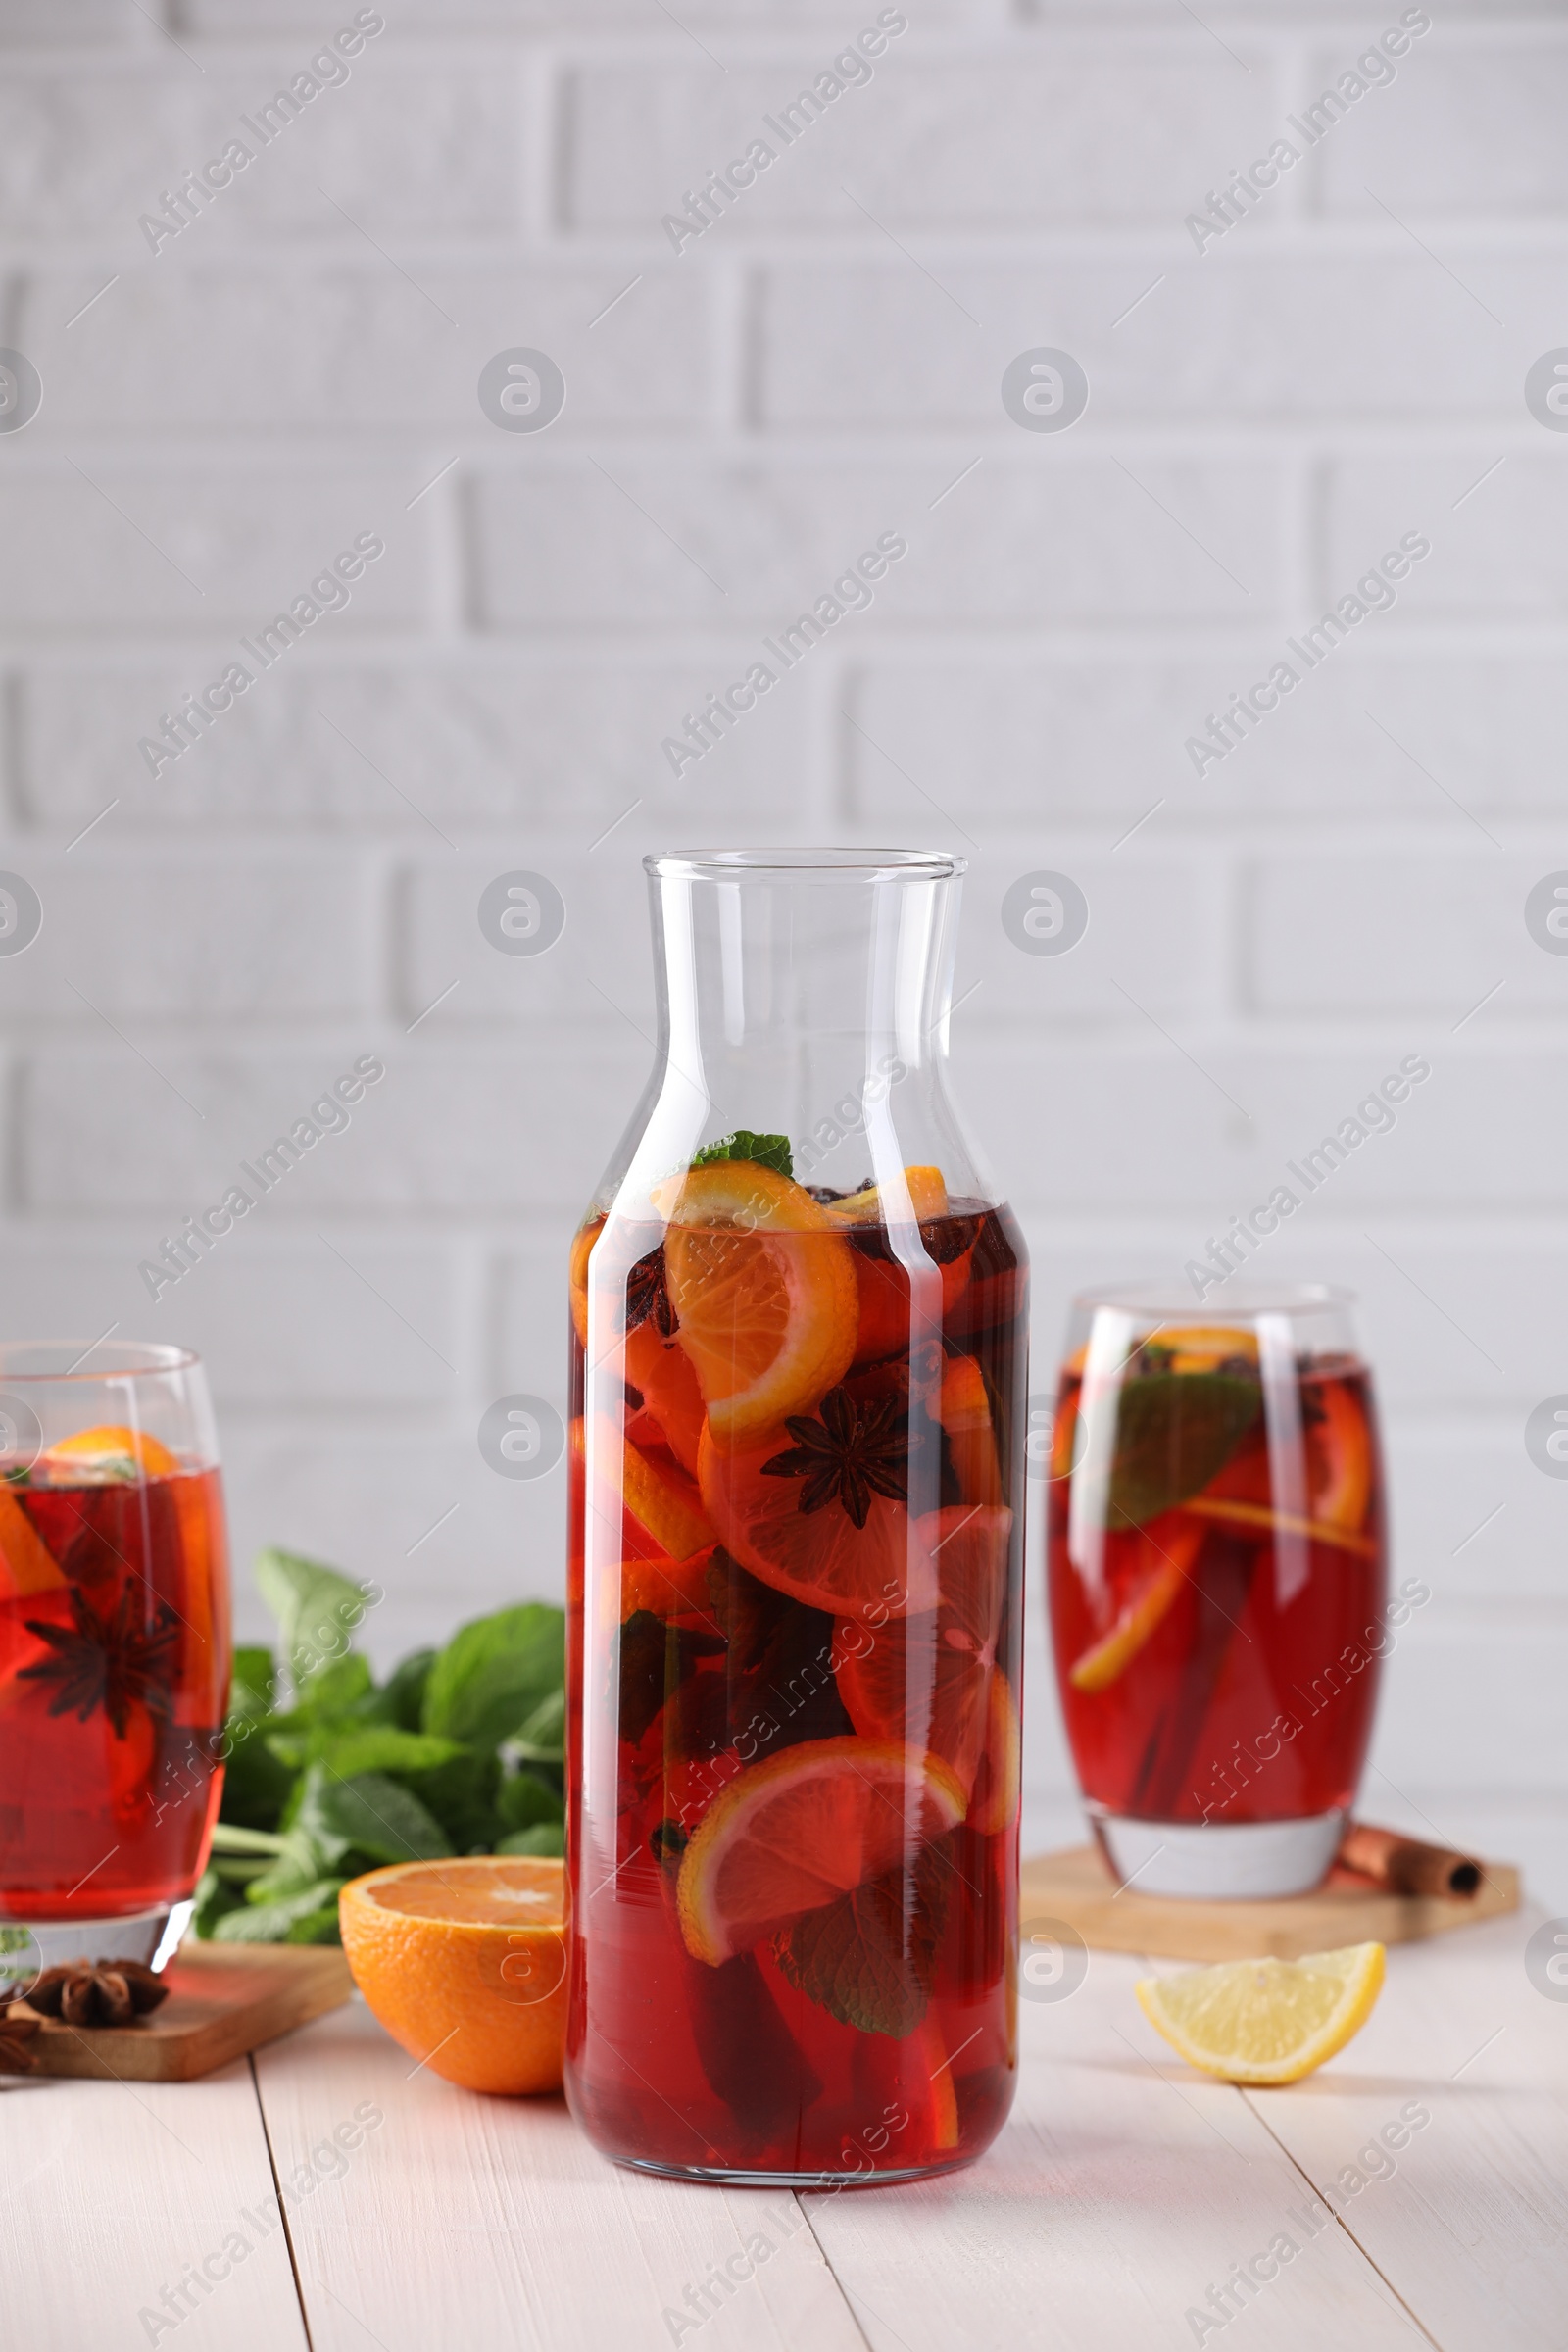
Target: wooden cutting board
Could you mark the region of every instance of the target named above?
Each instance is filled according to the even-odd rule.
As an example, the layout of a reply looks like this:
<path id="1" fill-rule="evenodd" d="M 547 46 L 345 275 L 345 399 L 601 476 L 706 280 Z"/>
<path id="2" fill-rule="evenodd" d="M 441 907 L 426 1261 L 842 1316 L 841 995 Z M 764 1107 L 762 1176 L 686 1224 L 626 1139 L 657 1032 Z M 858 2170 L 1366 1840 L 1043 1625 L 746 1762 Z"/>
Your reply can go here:
<path id="1" fill-rule="evenodd" d="M 347 2001 L 355 1988 L 342 1949 L 334 1946 L 241 1946 L 188 1940 L 164 1973 L 172 1989 L 166 2001 L 135 2024 L 120 2028 L 77 2028 L 46 2019 L 26 2045 L 39 2075 L 137 2082 L 181 2082 L 200 2077 Z"/>
<path id="2" fill-rule="evenodd" d="M 1052 1922 L 1066 1924 L 1091 1947 L 1210 1962 L 1268 1955 L 1289 1959 L 1370 1940 L 1391 1944 L 1416 1940 L 1519 1908 L 1520 1873 L 1510 1865 L 1486 1863 L 1481 1886 L 1471 1897 L 1392 1894 L 1336 1866 L 1321 1888 L 1299 1896 L 1240 1901 L 1212 1901 L 1145 1895 L 1132 1886 L 1120 1890 L 1096 1846 L 1080 1846 L 1024 1861 L 1019 1916 L 1026 1939 L 1035 1921 L 1046 1934 Z"/>

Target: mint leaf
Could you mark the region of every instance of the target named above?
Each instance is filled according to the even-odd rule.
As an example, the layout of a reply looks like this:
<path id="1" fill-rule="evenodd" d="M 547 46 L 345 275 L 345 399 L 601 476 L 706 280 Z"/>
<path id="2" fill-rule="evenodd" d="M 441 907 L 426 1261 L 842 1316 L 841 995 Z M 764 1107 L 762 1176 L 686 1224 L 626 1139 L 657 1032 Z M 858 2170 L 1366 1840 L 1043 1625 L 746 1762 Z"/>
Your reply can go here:
<path id="1" fill-rule="evenodd" d="M 334 1838 L 319 1839 L 310 1830 L 291 1827 L 282 1834 L 279 1853 L 267 1869 L 249 1882 L 244 1892 L 248 1903 L 270 1907 L 277 1901 L 287 1900 L 325 1877 L 347 1850 L 345 1843 Z"/>
<path id="2" fill-rule="evenodd" d="M 312 1724 L 352 1714 L 359 1715 L 376 1696 L 370 1664 L 361 1653 L 351 1652 L 331 1659 L 314 1670 L 297 1695 L 293 1719 Z"/>
<path id="3" fill-rule="evenodd" d="M 326 1935 L 315 1932 L 298 1939 L 292 1931 L 309 1923 L 313 1931 L 321 1929 L 336 1912 L 336 1894 L 346 1880 L 328 1876 L 285 1898 L 253 1907 L 241 1906 L 217 1919 L 212 1939 L 225 1942 L 266 1943 L 299 1940 L 322 1941 L 331 1939 Z"/>
<path id="4" fill-rule="evenodd" d="M 501 1770 L 498 1758 L 451 1740 L 401 1731 L 391 1725 L 329 1727 L 314 1738 L 308 1761 L 318 1762 L 330 1776 L 353 1780 L 367 1774 L 386 1775 L 409 1790 L 444 1829 L 450 1841 L 444 1851 L 466 1852 L 488 1844 L 496 1827 L 495 1800 Z"/>
<path id="5" fill-rule="evenodd" d="M 764 1166 L 788 1178 L 793 1178 L 793 1158 L 790 1141 L 786 1135 L 763 1133 L 741 1129 L 700 1150 L 689 1164 L 694 1168 L 727 1160 L 751 1161 Z"/>
<path id="6" fill-rule="evenodd" d="M 1155 1373 L 1126 1380 L 1118 1393 L 1115 1450 L 1111 1472 L 1107 1517 L 1112 1530 L 1140 1526 L 1197 1494 L 1217 1474 L 1260 1414 L 1262 1397 L 1260 1382 L 1225 1373 Z"/>
<path id="7" fill-rule="evenodd" d="M 195 1935 L 200 1938 L 213 1938 L 219 1921 L 228 1913 L 242 1906 L 243 1898 L 237 1887 L 223 1880 L 215 1868 L 209 1867 L 196 1887 L 191 1923 Z"/>
<path id="8" fill-rule="evenodd" d="M 565 1695 L 564 1687 L 552 1691 L 528 1716 L 508 1742 L 509 1751 L 524 1762 L 560 1765 L 564 1759 Z"/>
<path id="9" fill-rule="evenodd" d="M 436 1654 L 434 1648 L 424 1648 L 410 1654 L 398 1664 L 381 1693 L 388 1721 L 407 1731 L 416 1733 L 420 1727 L 424 1694 Z"/>
<path id="10" fill-rule="evenodd" d="M 524 1768 L 512 1775 L 504 1782 L 498 1794 L 496 1810 L 505 1832 L 510 1835 L 532 1830 L 541 1825 L 560 1825 L 564 1807 L 559 1794 L 534 1771 Z"/>
<path id="11" fill-rule="evenodd" d="M 564 1612 L 558 1607 L 529 1602 L 502 1610 L 463 1627 L 434 1660 L 424 1691 L 421 1729 L 484 1749 L 495 1749 L 508 1736 L 517 1732 L 547 1697 L 564 1688 Z"/>
<path id="12" fill-rule="evenodd" d="M 234 1648 L 228 1712 L 232 1716 L 253 1719 L 271 1713 L 278 1694 L 278 1675 L 272 1652 L 265 1647 L 240 1645 Z"/>
<path id="13" fill-rule="evenodd" d="M 276 1547 L 266 1547 L 257 1557 L 254 1574 L 264 1599 L 280 1625 L 284 1654 L 298 1689 L 332 1659 L 340 1659 L 352 1631 L 364 1619 L 368 1596 L 361 1587 L 332 1569 Z"/>
<path id="14" fill-rule="evenodd" d="M 898 1866 L 801 1918 L 774 1939 L 775 1957 L 788 1982 L 840 2021 L 860 2031 L 904 2038 L 919 2025 L 928 2005 L 936 1953 L 945 1921 L 952 1865 L 943 1846 L 924 1847 L 909 1871 Z"/>
<path id="15" fill-rule="evenodd" d="M 293 1786 L 294 1768 L 271 1749 L 270 1735 L 275 1719 L 265 1715 L 254 1717 L 231 1712 L 225 1727 L 224 1782 L 221 1803 L 222 1821 L 250 1831 L 275 1831 Z"/>
<path id="16" fill-rule="evenodd" d="M 557 1823 L 540 1823 L 503 1838 L 494 1849 L 499 1854 L 560 1857 L 564 1855 L 564 1824 Z"/>
<path id="17" fill-rule="evenodd" d="M 307 1760 L 323 1764 L 332 1775 L 347 1779 L 368 1772 L 392 1775 L 400 1779 L 425 1775 L 466 1752 L 460 1742 L 428 1735 L 403 1731 L 392 1725 L 333 1725 L 323 1726 L 310 1738 Z"/>
<path id="18" fill-rule="evenodd" d="M 452 1852 L 452 1843 L 442 1826 L 415 1794 L 382 1774 L 368 1772 L 351 1779 L 337 1779 L 318 1766 L 311 1768 L 294 1832 L 312 1838 L 330 1864 L 341 1864 L 351 1851 L 378 1863 L 444 1857 Z"/>

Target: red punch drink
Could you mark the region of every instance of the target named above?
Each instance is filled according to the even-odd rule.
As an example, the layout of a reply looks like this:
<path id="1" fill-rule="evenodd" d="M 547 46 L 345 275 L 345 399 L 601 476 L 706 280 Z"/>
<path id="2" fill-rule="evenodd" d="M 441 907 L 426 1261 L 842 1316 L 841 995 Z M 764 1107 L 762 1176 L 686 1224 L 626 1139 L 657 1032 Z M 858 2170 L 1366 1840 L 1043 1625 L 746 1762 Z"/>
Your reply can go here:
<path id="1" fill-rule="evenodd" d="M 0 1488 L 0 1929 L 10 1923 L 5 1948 L 40 1955 L 52 1932 L 90 1956 L 100 1928 L 115 1957 L 134 1958 L 200 1875 L 223 1784 L 219 1749 L 230 1666 L 226 1543 L 220 1476 L 210 1457 L 175 1450 L 139 1424 L 102 1422 L 19 1452 Z M 71 1418 L 80 1399 L 57 1395 L 50 1380 L 1 1373 L 15 1434 L 19 1400 L 33 1397 L 54 1417 Z M 187 1389 L 199 1375 L 188 1362 L 175 1377 Z"/>
<path id="2" fill-rule="evenodd" d="M 1387 1630 L 1382 1481 L 1369 1372 L 1353 1349 L 1343 1300 L 1307 1291 L 1200 1325 L 1191 1312 L 1110 1294 L 1078 1309 L 1083 1338 L 1063 1372 L 1054 1428 L 1049 1522 L 1051 1617 L 1059 1690 L 1079 1781 L 1112 1866 L 1150 1891 L 1261 1894 L 1316 1884 L 1329 1866 L 1356 1789 L 1372 1728 Z"/>
<path id="3" fill-rule="evenodd" d="M 1021 1527 L 1015 1510 L 1026 1290 L 1015 1230 L 1005 1209 L 949 1196 L 937 1168 L 905 1168 L 891 1222 L 878 1188 L 810 1191 L 765 1161 L 725 1156 L 653 1188 L 662 1224 L 591 1219 L 574 1249 L 570 1785 L 579 1797 L 570 1836 L 575 1975 L 567 2063 L 572 2109 L 608 2153 L 663 2171 L 753 2180 L 903 2178 L 968 2160 L 992 2140 L 1012 2099 Z"/>

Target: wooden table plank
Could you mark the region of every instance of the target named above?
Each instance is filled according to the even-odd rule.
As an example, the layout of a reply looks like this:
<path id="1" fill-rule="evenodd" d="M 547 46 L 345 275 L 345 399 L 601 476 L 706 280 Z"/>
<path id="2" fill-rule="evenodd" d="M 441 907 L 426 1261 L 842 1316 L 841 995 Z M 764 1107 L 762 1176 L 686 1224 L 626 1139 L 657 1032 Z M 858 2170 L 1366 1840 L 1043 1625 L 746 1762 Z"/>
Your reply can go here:
<path id="1" fill-rule="evenodd" d="M 1568 2005 L 1544 1998 L 1526 1977 L 1522 1952 L 1541 1916 L 1530 1911 L 1431 1946 L 1410 1946 L 1389 1956 L 1389 1979 L 1371 2021 L 1334 2066 L 1290 2090 L 1247 2094 L 1255 2110 L 1323 2193 L 1332 2191 L 1346 2226 L 1448 2352 L 1559 2352 L 1568 2338 Z M 1375 2143 L 1410 2101 L 1431 2117 L 1396 2150 Z"/>
<path id="2" fill-rule="evenodd" d="M 1243 2339 L 1265 2352 L 1380 2352 L 1422 2345 L 1420 2332 L 1344 2230 L 1332 2226 L 1311 2242 L 1291 2214 L 1309 2193 L 1306 2181 L 1234 2089 L 1194 2077 L 1145 2026 L 1131 1990 L 1141 1964 L 1123 1955 L 1092 1953 L 1087 1979 L 1069 1999 L 1021 2006 L 1024 2064 L 1012 2119 L 994 2148 L 971 2170 L 911 2186 L 802 2200 L 874 2352 L 1013 2352 L 1153 2351 Z M 1301 2249 L 1248 2300 L 1237 2290 L 1228 2323 L 1205 2300 L 1232 2271 L 1291 2233 Z"/>
<path id="3" fill-rule="evenodd" d="M 147 2352 L 148 2344 L 177 2342 L 181 2352 L 306 2352 L 307 2344 L 252 2075 L 243 2059 L 198 2083 L 132 2083 L 6 2077 L 0 2091 L 0 2300 L 5 2343 L 51 2352 Z"/>
<path id="4" fill-rule="evenodd" d="M 256 2055 L 256 2071 L 279 2175 L 286 2187 L 313 2151 L 329 2150 L 337 2126 L 368 2109 L 378 2114 L 339 2164 L 318 2154 L 318 2184 L 288 2204 L 291 2228 L 315 2352 L 431 2352 L 431 2346 L 539 2347 L 541 2352 L 641 2352 L 695 2340 L 707 2352 L 863 2352 L 863 2340 L 795 2200 L 785 2193 L 713 2189 L 633 2174 L 605 2162 L 577 2131 L 561 2100 L 480 2098 L 416 2070 L 357 2002 Z M 754 2276 L 708 2287 L 726 2261 Z"/>

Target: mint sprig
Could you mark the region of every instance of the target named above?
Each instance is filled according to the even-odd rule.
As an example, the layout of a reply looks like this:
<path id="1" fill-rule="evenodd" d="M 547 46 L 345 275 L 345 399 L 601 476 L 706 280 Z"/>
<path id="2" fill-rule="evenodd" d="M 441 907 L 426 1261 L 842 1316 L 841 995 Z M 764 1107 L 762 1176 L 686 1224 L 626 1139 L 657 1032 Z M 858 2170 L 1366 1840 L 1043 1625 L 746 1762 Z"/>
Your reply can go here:
<path id="1" fill-rule="evenodd" d="M 257 1644 L 236 1650 L 225 1740 L 226 1767 L 222 1812 L 196 1902 L 196 1933 L 229 1942 L 336 1942 L 336 1891 L 343 1882 L 382 1863 L 488 1851 L 561 1854 L 564 1836 L 564 1618 L 559 1607 L 518 1603 L 461 1628 L 440 1651 L 416 1651 L 378 1686 L 368 1659 L 348 1643 L 369 1596 L 333 1569 L 272 1548 L 258 1562 L 258 1583 L 280 1623 L 282 1657 Z"/>
<path id="2" fill-rule="evenodd" d="M 793 1178 L 793 1156 L 789 1138 L 782 1134 L 771 1134 L 740 1129 L 698 1151 L 690 1163 L 693 1168 L 729 1160 L 756 1162 L 789 1178 Z"/>

